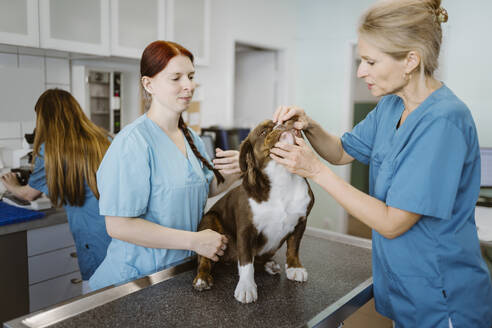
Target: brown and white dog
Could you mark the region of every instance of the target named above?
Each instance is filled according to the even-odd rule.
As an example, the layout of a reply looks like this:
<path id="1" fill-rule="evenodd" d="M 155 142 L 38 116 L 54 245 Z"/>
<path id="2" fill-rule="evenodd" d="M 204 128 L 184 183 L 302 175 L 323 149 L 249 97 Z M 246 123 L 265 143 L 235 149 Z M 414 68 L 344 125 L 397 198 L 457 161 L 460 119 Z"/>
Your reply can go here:
<path id="1" fill-rule="evenodd" d="M 263 122 L 255 128 L 241 144 L 239 162 L 243 177 L 242 184 L 229 192 L 217 202 L 213 206 L 204 216 L 197 230 L 211 229 L 227 236 L 229 242 L 226 251 L 219 261 L 237 261 L 240 278 L 235 290 L 234 296 L 239 302 L 246 303 L 254 302 L 257 298 L 257 288 L 254 278 L 254 262 L 263 264 L 266 271 L 272 275 L 280 273 L 280 267 L 272 258 L 276 251 L 287 241 L 286 275 L 288 279 L 302 282 L 307 280 L 309 274 L 299 261 L 299 247 L 306 225 L 307 217 L 314 203 L 314 196 L 306 179 L 291 173 L 284 167 L 270 158 L 270 150 L 278 140 L 288 143 L 294 144 L 294 135 L 299 134 L 293 127 L 293 120 L 289 120 L 279 127 L 270 120 Z M 193 282 L 194 289 L 201 290 L 210 289 L 213 284 L 213 279 L 211 275 L 212 261 L 204 257 L 198 255 L 198 272 Z"/>

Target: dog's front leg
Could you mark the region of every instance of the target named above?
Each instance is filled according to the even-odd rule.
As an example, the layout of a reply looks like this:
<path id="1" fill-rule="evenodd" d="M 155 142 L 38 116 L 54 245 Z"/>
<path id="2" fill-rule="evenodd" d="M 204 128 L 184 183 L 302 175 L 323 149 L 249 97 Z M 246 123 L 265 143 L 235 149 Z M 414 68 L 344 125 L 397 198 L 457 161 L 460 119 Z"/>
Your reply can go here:
<path id="1" fill-rule="evenodd" d="M 238 232 L 237 240 L 238 256 L 238 265 L 239 281 L 236 287 L 234 295 L 239 302 L 246 303 L 250 303 L 257 300 L 257 286 L 254 280 L 254 258 L 251 238 L 251 234 L 247 232 Z"/>
<path id="2" fill-rule="evenodd" d="M 292 234 L 288 237 L 287 242 L 287 255 L 286 253 L 287 260 L 285 265 L 286 267 L 286 274 L 288 279 L 297 281 L 302 282 L 307 281 L 308 277 L 307 271 L 301 264 L 299 258 L 299 254 L 300 242 L 302 238 L 307 222 L 306 217 L 302 217 L 299 221 Z"/>

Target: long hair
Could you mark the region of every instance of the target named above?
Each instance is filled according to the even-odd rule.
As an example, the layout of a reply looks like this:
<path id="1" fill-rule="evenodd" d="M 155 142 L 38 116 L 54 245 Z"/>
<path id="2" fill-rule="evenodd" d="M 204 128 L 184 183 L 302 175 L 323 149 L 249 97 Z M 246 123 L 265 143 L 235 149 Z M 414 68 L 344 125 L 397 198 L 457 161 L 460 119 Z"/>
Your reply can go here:
<path id="1" fill-rule="evenodd" d="M 34 145 L 34 157 L 39 156 L 40 148 L 44 142 L 45 147 L 44 156 L 46 177 L 50 200 L 58 207 L 68 204 L 75 206 L 82 206 L 85 202 L 85 181 L 98 200 L 99 198 L 96 180 L 96 171 L 110 143 L 107 132 L 90 121 L 84 113 L 76 100 L 69 92 L 59 89 L 49 89 L 40 96 L 35 106 L 35 110 L 37 118 Z"/>
<path id="2" fill-rule="evenodd" d="M 176 56 L 181 55 L 188 57 L 193 64 L 194 58 L 191 52 L 182 46 L 176 43 L 168 41 L 154 41 L 146 47 L 141 57 L 140 66 L 141 77 L 147 76 L 148 77 L 153 77 L 164 69 L 172 58 Z M 213 171 L 218 183 L 224 182 L 224 178 L 219 171 L 212 166 L 200 153 L 196 147 L 189 131 L 181 116 L 180 115 L 178 126 L 182 131 L 192 150 L 196 157 L 208 168 Z M 151 97 L 144 89 L 143 91 L 147 99 Z"/>

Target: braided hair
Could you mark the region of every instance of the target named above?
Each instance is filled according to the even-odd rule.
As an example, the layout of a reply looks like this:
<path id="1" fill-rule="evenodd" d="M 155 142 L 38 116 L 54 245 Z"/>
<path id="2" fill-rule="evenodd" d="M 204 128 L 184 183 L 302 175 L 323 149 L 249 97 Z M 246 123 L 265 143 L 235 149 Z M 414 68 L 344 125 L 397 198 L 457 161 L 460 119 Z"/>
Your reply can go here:
<path id="1" fill-rule="evenodd" d="M 191 52 L 182 46 L 174 42 L 158 40 L 151 43 L 144 50 L 140 63 L 140 72 L 142 77 L 144 76 L 153 77 L 165 68 L 169 61 L 169 60 L 178 55 L 182 55 L 188 57 L 191 61 L 193 63 L 194 58 Z M 182 131 L 194 154 L 208 169 L 212 170 L 217 180 L 217 184 L 223 183 L 225 180 L 221 173 L 210 164 L 199 152 L 195 145 L 192 137 L 186 125 L 181 116 L 180 115 L 178 126 Z M 146 92 L 144 88 L 144 94 L 147 96 Z"/>
<path id="2" fill-rule="evenodd" d="M 192 137 L 188 129 L 186 124 L 183 119 L 181 115 L 178 122 L 178 126 L 182 131 L 192 150 L 196 157 L 209 169 L 213 172 L 217 180 L 217 184 L 223 183 L 225 180 L 221 173 L 210 164 L 201 154 L 198 150 L 195 145 Z"/>

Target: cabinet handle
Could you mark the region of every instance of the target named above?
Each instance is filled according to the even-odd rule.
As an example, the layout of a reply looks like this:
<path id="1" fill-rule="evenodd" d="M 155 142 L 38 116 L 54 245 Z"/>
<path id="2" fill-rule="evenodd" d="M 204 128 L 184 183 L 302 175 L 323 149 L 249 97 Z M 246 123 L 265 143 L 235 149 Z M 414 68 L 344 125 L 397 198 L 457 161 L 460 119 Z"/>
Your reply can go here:
<path id="1" fill-rule="evenodd" d="M 78 284 L 82 283 L 82 279 L 78 278 L 74 278 L 70 280 L 72 284 Z"/>
<path id="2" fill-rule="evenodd" d="M 70 252 L 70 257 L 75 258 L 77 258 L 77 253 L 76 252 L 72 252 L 71 254 Z"/>

